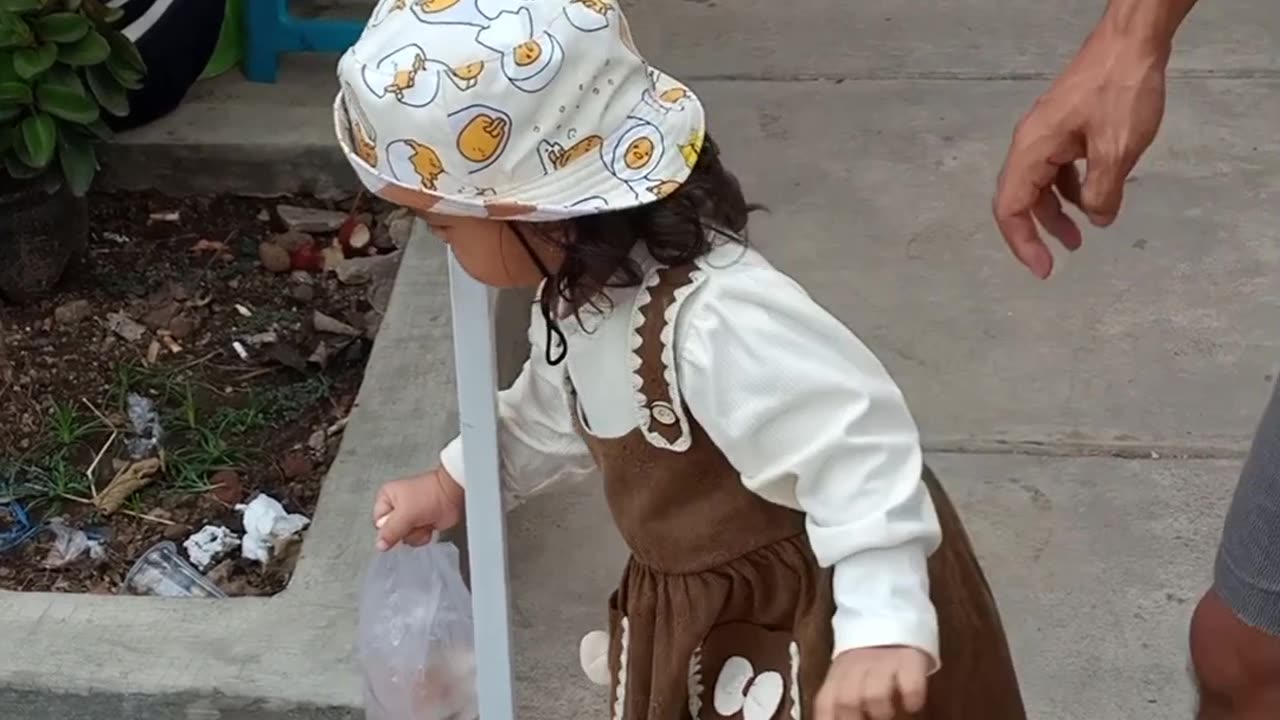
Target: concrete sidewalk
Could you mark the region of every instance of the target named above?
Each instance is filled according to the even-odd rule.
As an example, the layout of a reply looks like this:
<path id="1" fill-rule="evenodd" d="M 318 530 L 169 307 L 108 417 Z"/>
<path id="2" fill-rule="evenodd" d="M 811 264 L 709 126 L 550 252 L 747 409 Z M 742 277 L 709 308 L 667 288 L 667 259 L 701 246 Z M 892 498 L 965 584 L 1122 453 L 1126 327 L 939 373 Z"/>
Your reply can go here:
<path id="1" fill-rule="evenodd" d="M 1014 122 L 1081 41 L 1102 6 L 1095 0 L 1011 4 L 994 0 L 822 0 L 790 4 L 750 0 L 652 0 L 628 5 L 638 43 L 657 65 L 688 79 L 709 104 L 712 130 L 753 199 L 770 207 L 753 222 L 753 240 L 863 336 L 901 382 L 923 429 L 937 469 L 965 513 L 1004 609 L 1033 718 L 1037 720 L 1166 720 L 1191 717 L 1185 670 L 1185 620 L 1207 578 L 1219 524 L 1242 454 L 1280 364 L 1280 145 L 1272 120 L 1280 115 L 1280 25 L 1273 0 L 1202 4 L 1179 40 L 1163 136 L 1129 184 L 1125 215 L 1112 230 L 1087 233 L 1085 250 L 1061 263 L 1052 282 L 1036 282 L 1011 260 L 993 228 L 988 209 L 995 174 Z M 333 95 L 331 59 L 291 58 L 279 87 L 249 86 L 230 77 L 201 86 L 176 115 L 125 139 L 110 175 L 123 185 L 163 184 L 175 190 L 340 191 L 351 179 L 333 150 L 327 106 Z M 595 488 L 564 488 L 516 511 L 511 527 L 521 720 L 602 717 L 605 699 L 577 670 L 576 639 L 603 621 L 603 598 L 616 578 L 623 556 Z M 448 360 L 443 355 L 413 392 L 415 408 L 450 408 Z M 124 149 L 162 159 L 145 168 L 122 161 Z M 436 417 L 422 447 L 437 446 L 447 432 Z"/>

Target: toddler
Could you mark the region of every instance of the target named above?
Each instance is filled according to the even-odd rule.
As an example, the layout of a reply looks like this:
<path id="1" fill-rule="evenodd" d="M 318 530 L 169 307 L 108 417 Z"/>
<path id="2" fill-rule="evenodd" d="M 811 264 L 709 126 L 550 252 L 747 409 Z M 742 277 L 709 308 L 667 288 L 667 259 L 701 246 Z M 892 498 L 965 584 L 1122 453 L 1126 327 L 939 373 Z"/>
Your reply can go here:
<path id="1" fill-rule="evenodd" d="M 510 504 L 561 482 L 598 481 L 632 557 L 609 604 L 609 632 L 583 641 L 584 665 L 609 686 L 614 720 L 769 719 L 887 720 L 918 712 L 935 719 L 1018 720 L 1025 717 L 995 605 L 954 511 L 923 464 L 917 430 L 900 392 L 881 364 L 852 333 L 744 242 L 750 207 L 707 132 L 703 104 L 690 89 L 642 60 L 614 0 L 382 0 L 358 43 L 341 59 L 335 115 L 339 141 L 363 182 L 380 197 L 419 212 L 472 276 L 494 287 L 536 287 L 531 358 L 499 402 L 502 481 Z M 443 450 L 440 467 L 424 475 L 385 484 L 373 510 L 380 548 L 424 543 L 462 518 L 466 470 L 457 440 Z"/>

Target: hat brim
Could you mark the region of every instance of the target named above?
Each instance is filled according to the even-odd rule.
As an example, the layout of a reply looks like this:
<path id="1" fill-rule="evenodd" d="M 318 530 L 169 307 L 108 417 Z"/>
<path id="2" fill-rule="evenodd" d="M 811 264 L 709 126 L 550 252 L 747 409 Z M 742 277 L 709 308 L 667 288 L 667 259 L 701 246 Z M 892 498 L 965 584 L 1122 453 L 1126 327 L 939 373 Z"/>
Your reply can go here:
<path id="1" fill-rule="evenodd" d="M 359 178 L 370 191 L 395 204 L 438 214 L 540 222 L 552 221 L 645 205 L 667 196 L 688 178 L 705 138 L 705 111 L 698 97 L 675 80 L 653 69 L 657 87 L 675 88 L 677 92 L 645 93 L 621 125 L 606 137 L 597 135 L 581 139 L 569 149 L 549 145 L 543 164 L 546 173 L 516 186 L 500 188 L 462 188 L 446 193 L 432 176 L 408 182 L 372 165 L 365 156 L 404 151 L 395 145 L 406 141 L 372 141 L 356 137 L 356 129 L 343 92 L 339 91 L 334 104 L 335 132 L 342 150 Z"/>

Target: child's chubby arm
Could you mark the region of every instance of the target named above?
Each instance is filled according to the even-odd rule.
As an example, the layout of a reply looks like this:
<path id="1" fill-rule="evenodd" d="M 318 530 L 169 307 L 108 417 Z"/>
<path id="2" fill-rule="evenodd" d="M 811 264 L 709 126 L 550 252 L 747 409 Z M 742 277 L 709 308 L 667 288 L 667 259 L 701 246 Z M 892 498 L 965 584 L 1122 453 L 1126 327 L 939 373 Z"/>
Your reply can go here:
<path id="1" fill-rule="evenodd" d="M 741 474 L 745 485 L 766 499 L 805 511 L 810 542 L 821 565 L 834 567 L 835 615 L 833 625 L 836 656 L 859 649 L 905 647 L 923 654 L 925 673 L 939 667 L 937 617 L 929 597 L 927 558 L 940 544 L 941 532 L 935 511 L 922 478 L 922 456 L 917 428 L 899 389 L 880 362 L 849 329 L 818 305 L 791 279 L 755 259 L 742 267 L 714 273 L 688 298 L 677 319 L 677 366 L 682 392 L 693 415 Z"/>
<path id="2" fill-rule="evenodd" d="M 562 368 L 549 366 L 541 340 L 531 331 L 532 346 L 530 356 L 519 375 L 509 388 L 500 392 L 498 400 L 498 422 L 501 478 L 506 508 L 510 509 L 528 497 L 559 483 L 590 479 L 600 472 L 569 415 L 562 379 Z M 427 541 L 432 530 L 444 530 L 460 521 L 466 478 L 460 435 L 454 439 L 441 451 L 439 468 L 423 475 L 393 481 L 384 485 L 375 504 L 374 523 L 380 525 L 379 547 L 390 546 L 403 539 L 417 545 Z M 396 519 L 388 493 L 404 498 L 415 497 L 413 502 L 401 501 L 399 505 L 408 509 L 406 516 Z"/>

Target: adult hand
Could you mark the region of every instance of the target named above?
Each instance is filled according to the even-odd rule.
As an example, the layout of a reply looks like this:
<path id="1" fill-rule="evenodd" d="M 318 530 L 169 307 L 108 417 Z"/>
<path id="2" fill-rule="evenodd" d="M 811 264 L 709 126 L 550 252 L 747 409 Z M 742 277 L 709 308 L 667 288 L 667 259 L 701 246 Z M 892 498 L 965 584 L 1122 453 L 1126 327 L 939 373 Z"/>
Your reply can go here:
<path id="1" fill-rule="evenodd" d="M 1077 250 L 1083 241 L 1079 227 L 1063 210 L 1063 200 L 1080 207 L 1094 226 L 1104 227 L 1112 223 L 1120 210 L 1125 180 L 1158 132 L 1165 106 L 1165 74 L 1171 43 L 1123 33 L 1104 22 L 1093 32 L 1075 58 L 1018 123 L 998 183 L 992 207 L 998 227 L 1013 254 L 1040 279 L 1049 277 L 1054 260 L 1038 229 L 1037 224 L 1069 250 Z M 1082 183 L 1074 161 L 1085 159 L 1087 169 Z"/>

